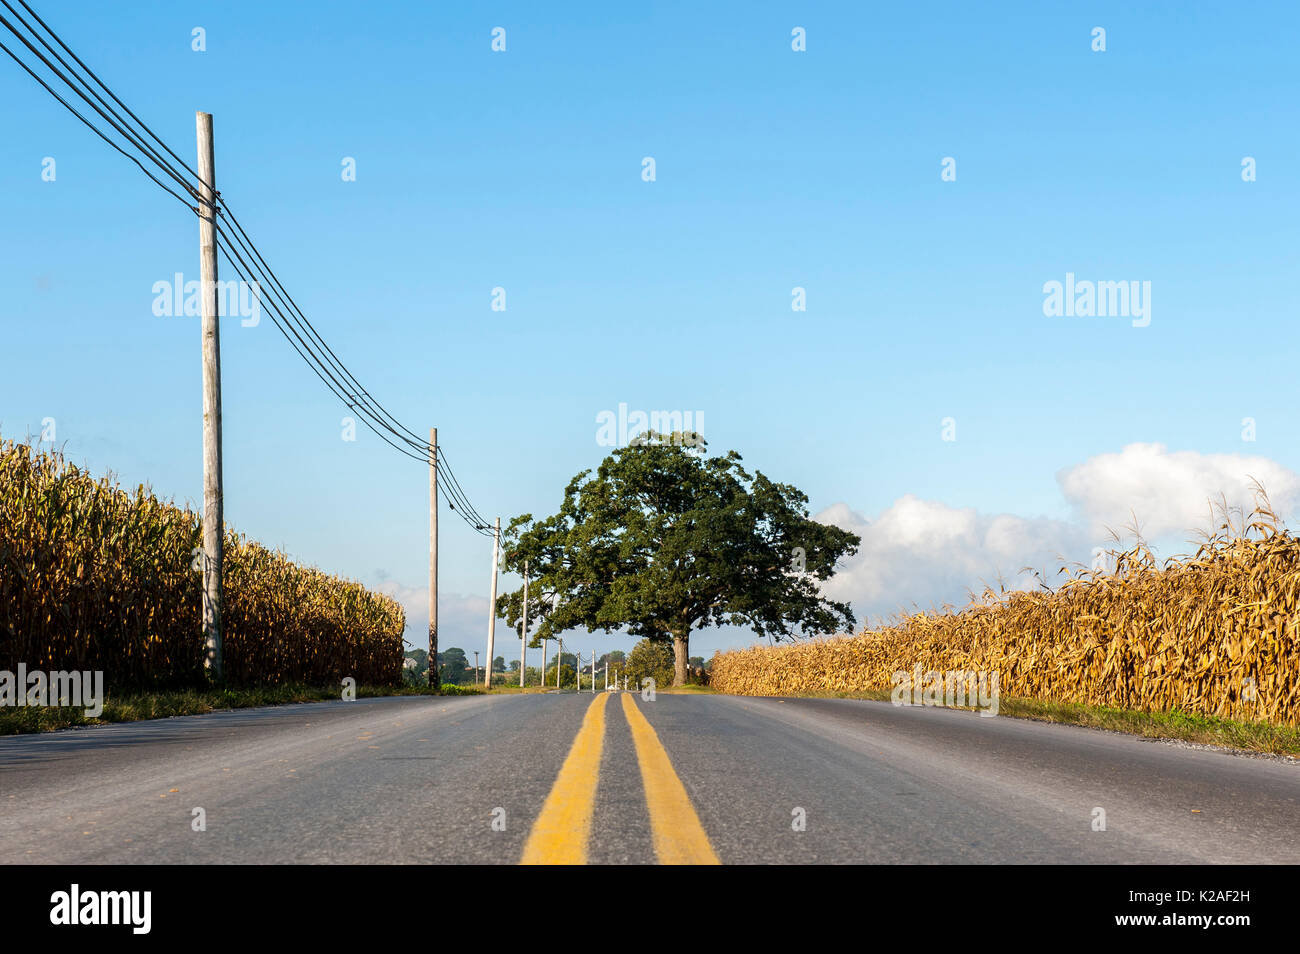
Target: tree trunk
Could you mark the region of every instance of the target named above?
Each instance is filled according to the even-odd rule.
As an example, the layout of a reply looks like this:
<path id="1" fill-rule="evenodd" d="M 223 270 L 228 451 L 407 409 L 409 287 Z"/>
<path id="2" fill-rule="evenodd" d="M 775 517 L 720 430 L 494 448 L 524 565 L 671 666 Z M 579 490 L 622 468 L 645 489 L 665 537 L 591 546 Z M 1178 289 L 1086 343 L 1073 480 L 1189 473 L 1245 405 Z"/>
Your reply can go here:
<path id="1" fill-rule="evenodd" d="M 680 635 L 674 635 L 673 644 L 675 660 L 675 669 L 673 687 L 679 687 L 685 685 L 687 680 L 687 669 L 689 658 L 688 652 L 689 634 L 687 630 Z"/>

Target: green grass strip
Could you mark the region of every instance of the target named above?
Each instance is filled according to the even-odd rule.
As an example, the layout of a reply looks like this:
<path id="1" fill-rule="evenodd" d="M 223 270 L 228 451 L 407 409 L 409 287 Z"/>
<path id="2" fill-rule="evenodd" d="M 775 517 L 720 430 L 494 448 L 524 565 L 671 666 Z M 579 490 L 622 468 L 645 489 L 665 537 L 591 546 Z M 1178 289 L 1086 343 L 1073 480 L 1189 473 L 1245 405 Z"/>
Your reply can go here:
<path id="1" fill-rule="evenodd" d="M 229 690 L 192 690 L 139 693 L 105 698 L 103 711 L 98 718 L 87 718 L 80 707 L 17 706 L 0 708 L 0 735 L 41 732 L 74 727 L 210 713 L 214 711 L 342 699 L 342 687 L 285 686 Z M 357 698 L 422 695 L 475 695 L 479 690 L 445 684 L 438 692 L 425 687 L 401 686 L 357 686 Z"/>

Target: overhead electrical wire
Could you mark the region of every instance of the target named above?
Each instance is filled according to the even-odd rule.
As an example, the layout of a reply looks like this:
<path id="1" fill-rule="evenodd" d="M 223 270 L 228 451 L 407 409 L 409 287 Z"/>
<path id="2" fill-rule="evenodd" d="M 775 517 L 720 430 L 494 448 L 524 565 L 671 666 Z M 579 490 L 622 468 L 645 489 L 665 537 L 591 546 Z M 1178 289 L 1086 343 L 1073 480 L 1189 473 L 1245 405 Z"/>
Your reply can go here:
<path id="1" fill-rule="evenodd" d="M 369 410 L 375 413 L 376 417 L 384 420 L 384 426 L 395 433 L 404 431 L 405 435 L 398 435 L 410 445 L 419 447 L 423 446 L 416 435 L 407 429 L 373 399 L 341 362 L 308 320 L 270 268 L 264 257 L 258 252 L 232 210 L 219 200 L 215 210 L 217 215 L 227 217 L 246 241 L 246 251 L 259 262 L 274 285 L 288 302 L 303 324 L 328 355 L 335 368 L 348 378 L 364 398 Z M 115 123 L 76 87 L 24 38 L 19 35 L 24 44 L 36 54 L 48 68 L 57 75 L 84 100 L 111 124 L 122 135 L 176 181 L 181 187 L 187 189 L 201 204 L 207 205 L 193 188 L 185 177 L 180 175 L 157 151 L 144 142 L 143 137 L 121 127 L 126 123 L 115 111 L 114 115 L 123 125 Z M 218 196 L 221 196 L 218 190 L 213 189 L 212 183 L 206 181 L 171 149 L 113 93 L 111 89 L 98 78 L 57 34 L 46 25 L 24 0 L 18 0 L 31 15 L 77 63 L 136 123 L 146 133 L 162 146 L 164 150 L 176 160 L 184 170 Z M 81 77 L 77 75 L 75 70 L 26 22 L 7 0 L 0 1 L 59 62 L 67 71 L 81 83 L 100 104 L 111 111 L 114 109 Z M 0 21 L 14 33 L 12 26 L 0 17 Z M 180 198 L 174 191 L 168 189 L 169 193 Z M 116 148 L 116 144 L 103 137 Z M 94 126 L 87 123 L 93 129 L 98 132 Z M 82 121 L 87 121 L 78 114 Z M 353 394 L 354 399 L 359 395 Z"/>
<path id="2" fill-rule="evenodd" d="M 182 159 L 99 78 L 25 0 L 17 1 L 87 76 L 88 81 L 6 0 L 0 2 L 60 66 L 56 65 L 2 14 L 0 24 L 34 54 L 42 64 L 144 158 L 190 197 L 177 192 L 59 94 L 33 68 L 1 41 L 0 48 L 82 123 L 122 155 L 137 165 L 153 182 L 201 217 L 205 208 L 213 219 L 218 248 L 242 282 L 257 287 L 259 304 L 265 299 L 273 323 L 321 382 L 377 436 L 400 453 L 426 464 L 430 463 L 430 446 L 370 395 L 320 335 L 281 282 L 221 194 Z M 484 535 L 492 535 L 487 520 L 473 507 L 440 446 L 433 462 L 442 485 L 447 487 L 448 504 L 471 528 Z M 99 94 L 92 81 L 133 121 L 137 129 Z M 199 182 L 212 196 L 211 201 L 192 183 Z M 150 145 L 145 136 L 156 142 L 162 151 Z M 223 229 L 220 222 L 229 222 L 231 229 Z"/>
<path id="3" fill-rule="evenodd" d="M 274 285 L 284 297 L 310 333 L 326 352 L 335 368 L 347 377 L 365 399 L 364 403 L 380 418 L 385 419 L 385 426 L 395 433 L 404 432 L 401 438 L 412 446 L 423 448 L 423 444 L 415 434 L 403 426 L 377 402 L 370 395 L 342 364 L 287 292 L 264 258 L 253 244 L 232 210 L 220 199 L 215 210 L 217 215 L 229 218 L 234 226 L 246 241 L 246 248 L 251 256 L 259 262 Z M 24 0 L 18 0 L 31 15 L 77 63 L 136 123 L 147 134 L 162 146 L 164 150 L 176 160 L 182 168 L 216 195 L 220 196 L 219 191 L 214 189 L 212 183 L 207 182 L 144 123 L 103 82 L 31 8 Z M 134 145 L 147 154 L 149 158 L 162 168 L 180 185 L 189 191 L 202 204 L 206 204 L 183 176 L 178 173 L 157 151 L 145 143 L 142 138 L 127 131 L 109 119 L 110 123 Z M 0 0 L 60 63 L 73 76 L 105 107 L 112 111 L 112 107 L 81 77 L 72 68 L 55 50 L 26 23 L 7 0 Z M 103 111 L 96 107 L 74 86 L 60 73 L 37 51 L 25 39 L 20 36 L 24 43 L 38 55 L 46 65 L 98 112 L 107 119 Z M 119 115 L 113 114 L 125 124 Z M 177 195 L 169 189 L 170 194 Z M 111 145 L 117 146 L 107 139 Z M 6 23 L 12 32 L 12 27 Z"/>
<path id="4" fill-rule="evenodd" d="M 40 58 L 42 62 L 91 107 L 109 122 L 112 127 L 135 147 L 145 153 L 146 157 L 161 169 L 182 187 L 186 189 L 202 205 L 208 204 L 198 193 L 183 176 L 178 173 L 158 152 L 147 145 L 141 137 L 124 127 L 125 123 L 121 116 L 114 112 L 112 118 L 88 98 L 79 88 L 70 81 L 68 77 L 58 70 L 23 36 L 13 29 L 13 25 L 0 16 L 0 22 L 13 33 L 31 50 Z M 212 184 L 202 180 L 195 172 L 168 147 L 141 121 L 128 109 L 114 93 L 93 74 L 59 37 L 48 28 L 23 0 L 19 0 L 28 11 L 32 13 L 33 18 L 43 25 L 60 44 L 109 94 L 112 98 L 124 108 L 147 133 L 162 144 L 169 154 L 176 158 L 183 168 L 191 173 L 219 197 L 220 193 L 212 189 Z M 324 342 L 320 336 L 310 324 L 294 302 L 294 307 L 299 316 L 310 330 L 310 332 L 325 349 L 333 360 L 334 366 L 347 376 L 366 397 L 367 410 L 376 414 L 377 418 L 382 420 L 385 427 L 398 432 L 392 428 L 392 424 L 396 422 L 394 418 L 370 399 L 368 394 L 350 374 Z M 7 0 L 0 0 L 3 4 L 59 62 L 67 71 L 91 93 L 100 104 L 112 111 L 112 107 L 104 101 L 103 97 L 99 96 L 85 79 L 77 75 L 70 65 L 26 22 Z M 223 210 L 219 204 L 215 209 L 216 215 L 222 215 L 223 211 L 232 221 L 235 226 L 248 242 L 249 247 L 252 243 L 231 210 Z M 416 437 L 407 429 L 403 428 L 398 423 L 397 430 L 406 430 L 406 435 L 398 434 L 402 439 L 413 446 L 422 446 Z M 107 141 L 125 155 L 128 155 L 82 116 L 73 109 L 74 114 Z M 269 273 L 270 267 L 266 265 L 265 260 L 253 247 L 250 251 L 250 255 L 255 255 Z M 288 298 L 287 294 L 272 272 L 271 274 L 272 280 L 282 293 Z M 168 192 L 179 199 L 180 197 L 174 191 L 167 189 Z M 319 357 L 313 350 L 312 357 L 319 361 Z M 190 207 L 197 213 L 201 214 L 200 208 Z M 40 81 L 40 79 L 29 69 L 28 72 Z M 42 83 L 54 96 L 53 90 L 49 90 L 48 84 Z M 67 106 L 69 105 L 59 97 L 60 102 Z M 151 175 L 150 177 L 156 182 L 160 181 Z M 6 50 L 12 58 L 12 51 Z M 119 122 L 114 122 L 115 117 Z M 149 170 L 144 170 L 147 175 Z M 168 188 L 160 183 L 163 188 Z M 20 64 L 25 66 L 19 59 Z M 138 166 L 139 161 L 135 160 Z M 370 407 L 373 403 L 375 407 Z"/>

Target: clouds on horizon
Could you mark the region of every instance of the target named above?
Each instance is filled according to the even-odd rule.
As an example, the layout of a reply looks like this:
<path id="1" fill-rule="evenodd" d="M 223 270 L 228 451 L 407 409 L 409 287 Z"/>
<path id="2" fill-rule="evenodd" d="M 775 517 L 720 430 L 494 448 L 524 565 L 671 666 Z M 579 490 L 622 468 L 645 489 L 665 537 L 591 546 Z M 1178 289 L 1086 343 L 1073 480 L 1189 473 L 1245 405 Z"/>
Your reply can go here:
<path id="1" fill-rule="evenodd" d="M 1164 445 L 1135 443 L 1125 446 L 1120 452 L 1096 455 L 1081 464 L 1058 473 L 1057 478 L 1063 494 L 1080 520 L 1086 522 L 1094 533 L 1104 534 L 1106 527 L 1127 527 L 1136 515 L 1143 536 L 1156 541 L 1175 535 L 1189 536 L 1218 522 L 1212 515 L 1211 502 L 1225 495 L 1229 506 L 1251 510 L 1254 505 L 1254 482 L 1259 481 L 1280 514 L 1293 511 L 1300 488 L 1300 475 L 1266 457 L 1231 454 L 1202 454 L 1192 451 L 1169 452 Z"/>
<path id="2" fill-rule="evenodd" d="M 1135 443 L 1061 470 L 1056 476 L 1069 519 L 984 512 L 905 494 L 871 519 L 841 501 L 821 511 L 814 518 L 857 533 L 863 539 L 858 551 L 825 586 L 826 596 L 851 603 L 860 624 L 893 616 L 897 611 L 965 604 L 969 593 L 1001 581 L 1010 588 L 1033 588 L 1039 585 L 1030 567 L 1055 586 L 1062 564 L 1091 563 L 1095 547 L 1113 547 L 1110 528 L 1131 539 L 1126 529 L 1136 517 L 1144 537 L 1160 552 L 1178 552 L 1201 530 L 1211 530 L 1219 521 L 1209 503 L 1225 495 L 1229 506 L 1250 511 L 1254 504 L 1253 477 L 1264 487 L 1280 517 L 1287 518 L 1300 502 L 1300 475 L 1264 456 L 1170 451 L 1159 443 Z M 487 596 L 443 593 L 440 602 L 440 646 L 480 647 L 486 637 Z M 422 647 L 427 629 L 427 592 L 424 586 L 405 586 L 380 570 L 376 589 L 399 600 L 407 610 L 407 641 Z M 498 653 L 514 659 L 518 655 L 516 635 L 498 620 Z"/>
<path id="3" fill-rule="evenodd" d="M 1071 520 L 980 512 L 906 494 L 871 520 L 841 501 L 815 515 L 815 519 L 851 530 L 863 539 L 858 552 L 825 587 L 827 596 L 851 603 L 860 620 L 877 620 L 902 610 L 965 603 L 968 594 L 1000 579 L 1010 588 L 1034 588 L 1038 581 L 1025 568 L 1037 569 L 1053 585 L 1062 563 L 1091 563 L 1094 547 L 1112 547 L 1110 528 L 1129 538 L 1125 530 L 1136 518 L 1144 537 L 1158 548 L 1163 544 L 1181 545 L 1219 522 L 1209 502 L 1225 496 L 1229 506 L 1250 511 L 1254 505 L 1254 478 L 1264 487 L 1280 517 L 1292 513 L 1300 493 L 1300 475 L 1265 457 L 1230 454 L 1202 454 L 1191 451 L 1170 452 L 1163 444 L 1134 443 L 1115 453 L 1100 454 L 1056 474 Z"/>
<path id="4" fill-rule="evenodd" d="M 487 597 L 443 592 L 439 593 L 439 652 L 456 645 L 468 650 L 472 661 L 472 650 L 485 642 L 489 601 Z M 381 571 L 376 575 L 382 580 L 373 589 L 397 600 L 406 609 L 406 623 L 405 638 L 409 648 L 428 648 L 428 585 L 418 587 L 408 586 L 388 577 L 387 573 Z M 513 658 L 518 658 L 517 634 L 506 626 L 504 621 L 498 620 L 496 631 L 498 643 L 495 654 Z M 515 646 L 513 657 L 508 651 L 511 645 Z"/>

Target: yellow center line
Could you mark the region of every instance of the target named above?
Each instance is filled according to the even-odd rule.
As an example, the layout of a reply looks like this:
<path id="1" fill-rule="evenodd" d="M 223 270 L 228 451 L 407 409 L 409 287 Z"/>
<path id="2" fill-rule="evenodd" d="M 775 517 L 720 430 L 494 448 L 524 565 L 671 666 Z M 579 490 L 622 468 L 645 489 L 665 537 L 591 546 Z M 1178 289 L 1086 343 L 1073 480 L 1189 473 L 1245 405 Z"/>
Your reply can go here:
<path id="1" fill-rule="evenodd" d="M 686 791 L 655 731 L 633 700 L 631 693 L 623 693 L 622 698 L 623 708 L 632 732 L 646 795 L 656 854 L 661 864 L 721 864 L 711 845 Z"/>
<path id="2" fill-rule="evenodd" d="M 520 864 L 556 864 L 579 865 L 586 863 L 603 742 L 607 693 L 601 693 L 592 702 L 585 714 L 582 725 L 527 840 Z"/>

